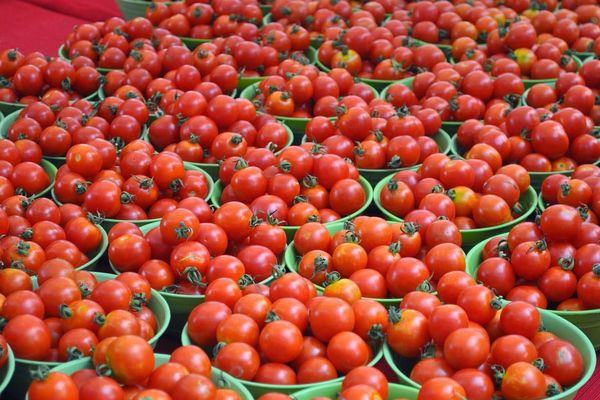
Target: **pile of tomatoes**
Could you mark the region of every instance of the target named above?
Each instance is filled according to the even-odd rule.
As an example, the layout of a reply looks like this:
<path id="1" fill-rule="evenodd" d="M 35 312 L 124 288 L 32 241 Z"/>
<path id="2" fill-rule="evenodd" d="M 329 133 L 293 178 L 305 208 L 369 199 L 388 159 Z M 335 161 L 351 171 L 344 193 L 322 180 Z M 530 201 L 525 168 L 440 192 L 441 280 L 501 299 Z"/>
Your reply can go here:
<path id="1" fill-rule="evenodd" d="M 100 281 L 90 272 L 83 270 L 75 270 L 69 262 L 60 258 L 53 258 L 44 262 L 36 273 L 37 279 L 34 284 L 25 271 L 13 268 L 2 270 L 0 289 L 2 304 L 0 315 L 3 321 L 3 335 L 17 358 L 53 362 L 63 362 L 90 356 L 100 346 L 99 342 L 105 339 L 135 334 L 146 341 L 153 338 L 158 328 L 157 319 L 152 310 L 146 306 L 152 297 L 150 285 L 146 279 L 136 273 L 122 274 L 114 279 Z"/>
<path id="2" fill-rule="evenodd" d="M 385 323 L 387 316 L 386 310 L 381 304 L 369 299 L 358 299 L 351 304 L 334 295 L 317 296 L 315 288 L 311 282 L 294 273 L 287 273 L 273 281 L 268 289 L 261 293 L 252 293 L 234 296 L 232 292 L 222 292 L 220 301 L 208 301 L 196 307 L 188 317 L 187 334 L 193 343 L 205 347 L 216 346 L 212 365 L 242 380 L 279 385 L 289 385 L 315 383 L 334 379 L 370 362 L 379 351 L 381 343 L 368 343 L 376 338 L 377 324 Z"/>
<path id="3" fill-rule="evenodd" d="M 399 299 L 418 288 L 424 291 L 432 291 L 437 281 L 449 271 L 465 269 L 465 256 L 460 247 L 461 239 L 458 227 L 450 220 L 437 220 L 427 226 L 426 233 L 422 234 L 419 226 L 409 222 L 401 223 L 389 223 L 381 218 L 361 216 L 356 218 L 346 229 L 342 229 L 331 235 L 328 230 L 321 225 L 314 223 L 305 224 L 295 233 L 293 245 L 299 256 L 298 266 L 290 266 L 302 276 L 317 285 L 326 286 L 323 294 L 334 293 L 344 293 L 343 298 L 351 303 L 362 297 L 384 299 L 389 297 Z"/>

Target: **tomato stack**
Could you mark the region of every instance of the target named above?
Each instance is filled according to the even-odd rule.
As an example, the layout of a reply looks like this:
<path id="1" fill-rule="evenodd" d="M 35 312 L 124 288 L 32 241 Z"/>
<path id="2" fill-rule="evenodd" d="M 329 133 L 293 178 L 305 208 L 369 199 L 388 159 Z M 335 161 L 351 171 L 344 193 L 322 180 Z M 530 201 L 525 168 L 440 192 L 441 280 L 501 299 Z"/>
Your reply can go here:
<path id="1" fill-rule="evenodd" d="M 514 0 L 438 1 L 258 0 L 167 1 L 118 0 L 130 16 L 133 5 L 142 6 L 129 21 L 116 17 L 75 27 L 66 37 L 57 58 L 0 48 L 0 176 L 0 368 L 9 375 L 16 356 L 17 373 L 10 389 L 29 387 L 29 400 L 110 399 L 222 399 L 301 400 L 338 392 L 346 399 L 407 397 L 414 400 L 567 398 L 580 389 L 595 368 L 600 290 L 600 143 L 595 125 L 600 125 L 600 59 L 600 6 L 588 0 Z M 166 330 L 184 343 L 169 355 L 155 354 L 152 348 Z M 383 357 L 405 387 L 390 384 L 377 365 Z M 22 370 L 31 363 L 56 367 L 51 373 L 40 368 L 30 386 Z M 159 343 L 161 350 L 175 347 L 166 338 Z"/>

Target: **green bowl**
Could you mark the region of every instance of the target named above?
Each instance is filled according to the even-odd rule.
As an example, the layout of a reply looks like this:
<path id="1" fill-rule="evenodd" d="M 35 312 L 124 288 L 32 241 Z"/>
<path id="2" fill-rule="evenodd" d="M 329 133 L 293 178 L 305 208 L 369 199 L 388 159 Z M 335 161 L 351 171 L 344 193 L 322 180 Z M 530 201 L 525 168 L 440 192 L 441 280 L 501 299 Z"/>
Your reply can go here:
<path id="1" fill-rule="evenodd" d="M 4 390 L 11 381 L 15 370 L 15 358 L 12 351 L 9 346 L 7 347 L 8 353 L 8 357 L 6 362 L 2 369 L 0 369 L 0 396 Z"/>
<path id="2" fill-rule="evenodd" d="M 341 217 L 339 220 L 323 224 L 327 227 L 356 218 L 357 216 L 362 215 L 371 203 L 373 199 L 373 189 L 367 180 L 361 176 L 359 182 L 363 188 L 366 196 L 364 204 L 355 212 L 347 216 Z M 211 200 L 212 204 L 218 207 L 221 204 L 220 200 L 223 188 L 219 179 L 215 183 L 215 188 L 212 194 Z M 288 241 L 292 240 L 296 232 L 299 228 L 299 226 L 282 226 L 282 229 L 285 231 Z"/>
<path id="3" fill-rule="evenodd" d="M 316 386 L 315 387 L 302 390 L 293 394 L 293 398 L 296 400 L 311 400 L 314 398 L 323 396 L 333 398 L 337 398 L 337 396 L 341 390 L 341 383 L 329 383 Z M 416 400 L 418 395 L 418 390 L 414 388 L 392 383 L 390 383 L 388 387 L 388 399 L 403 398 L 411 400 Z"/>
<path id="4" fill-rule="evenodd" d="M 405 78 L 398 81 L 395 81 L 381 90 L 379 98 L 386 100 L 388 90 L 391 84 L 400 84 L 412 89 L 414 78 L 410 76 L 409 78 Z M 458 129 L 463 123 L 465 121 L 442 121 L 442 129 L 446 132 L 452 136 L 455 135 Z"/>
<path id="5" fill-rule="evenodd" d="M 24 392 L 29 386 L 32 380 L 29 373 L 30 369 L 43 365 L 53 368 L 62 366 L 69 363 L 37 361 L 15 358 L 15 371 L 14 378 L 8 390 L 12 394 L 17 398 L 16 395 L 20 394 L 19 398 L 23 398 Z M 155 335 L 147 342 L 154 348 L 160 338 L 166 330 L 170 322 L 171 317 L 167 303 L 158 291 L 152 289 L 152 297 L 148 304 L 148 308 L 150 308 L 156 317 L 158 328 Z M 116 275 L 107 273 L 93 272 L 98 281 L 102 281 L 114 279 Z M 33 276 L 32 283 L 34 290 L 37 288 L 37 279 Z"/>
<path id="6" fill-rule="evenodd" d="M 592 345 L 596 350 L 600 350 L 600 309 L 592 309 L 581 311 L 570 311 L 544 310 L 547 312 L 560 317 L 578 327 L 589 339 Z M 480 264 L 483 250 L 488 240 L 481 242 L 470 250 L 467 255 L 466 262 L 466 272 L 475 278 Z M 506 236 L 506 234 L 493 236 Z"/>
<path id="7" fill-rule="evenodd" d="M 317 383 L 289 385 L 281 385 L 265 384 L 241 379 L 237 380 L 240 383 L 256 398 L 264 394 L 272 392 L 290 394 L 300 391 L 314 389 L 320 390 L 324 384 L 341 384 L 343 377 L 339 377 L 335 379 Z M 187 332 L 187 323 L 186 323 L 181 333 L 181 341 L 183 346 L 193 344 Z M 382 359 L 383 355 L 382 349 L 379 349 L 374 355 L 373 359 L 368 364 L 368 366 L 374 366 Z"/>
<path id="8" fill-rule="evenodd" d="M 65 48 L 64 44 L 61 44 L 61 45 L 58 50 L 58 53 L 59 57 L 65 60 L 70 62 L 71 60 L 68 53 Z M 116 69 L 111 68 L 97 67 L 96 68 L 97 71 L 104 75 L 105 74 Z"/>
<path id="9" fill-rule="evenodd" d="M 199 304 L 204 302 L 205 295 L 188 295 L 178 294 L 161 291 L 161 294 L 169 308 L 172 322 L 169 331 L 170 334 L 175 334 L 179 336 L 181 332 L 181 327 L 187 322 L 187 318 L 192 309 Z M 141 232 L 145 235 L 154 228 L 159 226 L 161 220 L 156 220 L 140 227 Z M 120 274 L 120 272 L 114 268 L 112 264 L 108 263 L 111 269 L 115 274 Z M 270 277 L 265 280 L 260 282 L 262 284 L 267 284 L 274 278 Z"/>
<path id="10" fill-rule="evenodd" d="M 500 225 L 489 227 L 463 230 L 460 230 L 463 248 L 469 248 L 474 246 L 482 241 L 498 234 L 508 232 L 512 227 L 525 220 L 533 213 L 537 205 L 537 196 L 535 190 L 530 186 L 525 193 L 522 194 L 519 200 L 525 210 L 523 214 L 517 218 Z M 383 214 L 387 220 L 398 222 L 403 220 L 384 208 L 380 200 L 380 195 L 383 188 L 393 176 L 393 174 L 381 180 L 374 190 L 374 200 L 377 207 Z"/>
<path id="11" fill-rule="evenodd" d="M 538 172 L 529 172 L 530 180 L 531 185 L 534 189 L 539 191 L 544 180 L 551 175 L 560 174 L 570 177 L 575 170 L 566 170 L 564 171 Z M 457 142 L 457 138 L 458 137 L 454 136 L 451 141 L 450 148 L 450 153 L 457 158 L 464 159 L 462 150 L 459 146 Z M 600 165 L 600 159 L 593 164 L 596 165 Z"/>
<path id="12" fill-rule="evenodd" d="M 130 222 L 139 227 L 155 222 L 159 222 L 160 218 L 149 219 L 143 220 L 123 220 L 107 218 L 103 220 L 102 225 L 106 230 L 110 230 L 113 226 L 120 222 Z M 205 198 L 207 201 L 210 199 L 215 188 L 214 182 L 210 174 L 203 169 L 188 162 L 184 162 L 185 168 L 187 170 L 194 170 L 202 172 L 206 178 L 208 183 L 208 192 Z M 63 204 L 56 197 L 53 187 L 51 193 L 52 198 L 59 206 Z M 50 163 L 45 160 L 41 162 L 46 162 L 51 165 Z"/>
<path id="13" fill-rule="evenodd" d="M 239 381 L 228 374 L 212 366 L 211 373 L 211 378 L 213 382 L 219 388 L 226 388 L 234 390 L 243 400 L 253 400 L 252 396 L 244 386 Z M 89 357 L 65 363 L 52 369 L 53 372 L 59 372 L 70 375 L 77 371 L 88 368 L 93 369 L 94 367 Z M 155 353 L 155 367 L 157 367 L 168 362 L 171 356 L 167 354 L 161 354 Z"/>
<path id="14" fill-rule="evenodd" d="M 547 205 L 547 204 L 543 199 L 541 191 L 538 195 L 537 204 L 538 208 L 540 211 L 544 211 Z"/>
<path id="15" fill-rule="evenodd" d="M 523 79 L 523 82 L 526 89 L 527 89 L 537 84 L 543 83 L 548 84 L 553 84 L 555 83 L 557 79 L 555 78 L 553 79 Z M 576 70 L 579 70 L 583 64 L 582 60 L 576 56 L 572 56 L 574 61 L 576 65 Z"/>
<path id="16" fill-rule="evenodd" d="M 566 388 L 564 392 L 554 396 L 546 398 L 546 400 L 561 400 L 574 399 L 578 390 L 590 379 L 594 372 L 596 364 L 596 354 L 590 341 L 576 325 L 552 313 L 545 310 L 540 310 L 542 318 L 542 322 L 547 331 L 554 333 L 560 338 L 568 340 L 580 351 L 584 361 L 584 374 L 581 380 L 576 384 L 568 388 Z M 400 382 L 419 389 L 421 386 L 410 378 L 410 369 L 415 361 L 397 356 L 386 343 L 383 350 L 385 359 L 398 378 Z M 504 306 L 508 303 L 504 301 Z"/>
<path id="17" fill-rule="evenodd" d="M 375 185 L 392 172 L 396 173 L 403 170 L 417 170 L 422 164 L 417 164 L 413 166 L 402 168 L 373 169 L 357 168 L 361 176 L 368 180 L 371 185 Z M 432 139 L 438 144 L 439 152 L 447 155 L 450 150 L 451 137 L 444 130 L 440 129 L 437 134 L 433 135 Z M 301 143 L 305 143 L 307 139 L 305 134 L 301 139 Z"/>
<path id="18" fill-rule="evenodd" d="M 288 270 L 294 273 L 298 273 L 298 261 L 300 257 L 297 252 L 294 245 L 294 241 L 292 240 L 285 250 L 284 256 L 285 264 Z M 376 301 L 381 304 L 388 308 L 393 305 L 397 306 L 401 300 L 400 298 L 372 298 L 372 300 Z M 331 224 L 325 224 L 325 226 L 332 235 L 341 230 L 344 229 L 344 222 L 338 222 Z M 322 293 L 325 288 L 319 285 L 315 284 L 314 285 L 318 292 Z"/>

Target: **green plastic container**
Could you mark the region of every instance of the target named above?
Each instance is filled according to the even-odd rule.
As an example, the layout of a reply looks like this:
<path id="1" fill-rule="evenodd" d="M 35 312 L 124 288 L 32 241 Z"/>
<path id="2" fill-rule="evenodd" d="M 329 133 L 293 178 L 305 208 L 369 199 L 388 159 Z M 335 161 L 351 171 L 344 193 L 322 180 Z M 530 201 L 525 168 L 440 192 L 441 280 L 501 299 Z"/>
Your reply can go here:
<path id="1" fill-rule="evenodd" d="M 391 172 L 396 173 L 403 170 L 417 170 L 422 164 L 417 164 L 410 167 L 391 169 L 393 168 L 381 169 L 373 169 L 357 168 L 361 176 L 368 180 L 371 185 L 377 185 L 380 181 L 391 173 Z M 439 152 L 447 155 L 450 150 L 451 137 L 444 130 L 440 129 L 438 133 L 432 136 L 432 139 L 438 144 Z M 307 141 L 306 135 L 304 135 L 301 140 L 302 144 Z"/>
<path id="2" fill-rule="evenodd" d="M 547 205 L 547 203 L 543 200 L 542 195 L 542 193 L 539 193 L 538 195 L 537 204 L 538 208 L 540 211 L 544 211 Z"/>
<path id="3" fill-rule="evenodd" d="M 130 20 L 136 17 L 144 17 L 146 9 L 151 3 L 150 1 L 134 0 L 116 0 L 116 2 L 123 15 L 126 20 Z M 173 2 L 167 2 L 165 4 L 169 5 Z"/>
<path id="4" fill-rule="evenodd" d="M 312 388 L 302 390 L 293 394 L 293 398 L 296 400 L 312 400 L 313 398 L 325 396 L 334 399 L 336 399 L 341 390 L 341 383 L 329 383 L 327 384 L 319 385 Z M 416 400 L 418 395 L 418 390 L 413 387 L 409 387 L 397 384 L 390 383 L 388 387 L 388 399 L 404 398 L 411 400 Z"/>
<path id="5" fill-rule="evenodd" d="M 246 380 L 236 380 L 240 383 L 256 398 L 264 394 L 272 392 L 291 394 L 300 391 L 313 389 L 319 390 L 326 384 L 335 384 L 340 385 L 344 377 L 338 377 L 338 378 L 324 382 L 308 384 L 284 385 L 265 384 Z M 187 324 L 186 322 L 181 334 L 181 341 L 183 346 L 193 344 L 187 332 Z M 383 351 L 381 347 L 374 355 L 372 360 L 368 364 L 368 366 L 374 366 L 383 358 Z"/>
<path id="6" fill-rule="evenodd" d="M 8 357 L 6 362 L 4 366 L 0 370 L 0 396 L 5 389 L 6 389 L 8 384 L 10 383 L 14 373 L 15 369 L 15 359 L 12 351 L 9 345 L 6 350 L 8 351 Z"/>
<path id="7" fill-rule="evenodd" d="M 589 339 L 592 345 L 596 350 L 600 350 L 600 309 L 592 309 L 581 311 L 570 311 L 544 310 L 547 312 L 563 318 L 578 327 Z M 468 252 L 466 260 L 466 272 L 475 278 L 480 263 L 483 250 L 487 241 L 483 241 Z M 496 235 L 499 236 L 506 236 L 504 235 Z"/>
<path id="8" fill-rule="evenodd" d="M 226 388 L 234 390 L 243 400 L 253 400 L 252 396 L 248 391 L 239 381 L 228 374 L 212 366 L 211 375 L 212 380 L 218 388 Z M 88 357 L 78 360 L 76 360 L 63 364 L 52 369 L 53 372 L 61 372 L 65 374 L 70 375 L 77 371 L 84 369 L 94 368 L 90 358 Z M 170 357 L 168 354 L 161 354 L 155 353 L 155 367 L 157 367 L 168 362 Z"/>
<path id="9" fill-rule="evenodd" d="M 179 336 L 181 333 L 181 329 L 187 322 L 188 315 L 196 305 L 204 302 L 204 295 L 187 295 L 170 293 L 161 291 L 161 294 L 169 308 L 172 321 L 169 328 L 169 334 Z M 159 226 L 160 220 L 149 223 L 140 227 L 141 232 L 145 235 L 151 230 Z M 110 269 L 116 274 L 120 274 L 120 271 L 116 270 L 109 262 Z M 260 282 L 262 284 L 267 284 L 274 278 L 270 277 L 265 280 Z"/>
<path id="10" fill-rule="evenodd" d="M 576 384 L 565 389 L 564 393 L 546 398 L 546 400 L 561 400 L 574 399 L 577 392 L 593 375 L 596 365 L 596 354 L 590 341 L 576 325 L 546 310 L 540 310 L 542 318 L 542 322 L 547 331 L 554 333 L 560 338 L 567 340 L 571 343 L 580 351 L 584 361 L 584 374 L 581 380 Z M 400 382 L 418 388 L 421 386 L 409 378 L 410 370 L 415 360 L 405 359 L 397 356 L 386 343 L 384 346 L 384 357 L 398 378 Z"/>
<path id="11" fill-rule="evenodd" d="M 51 368 L 62 366 L 67 363 L 37 361 L 15 358 L 15 372 L 13 380 L 8 390 L 15 398 L 22 398 L 32 380 L 29 373 L 30 369 L 35 368 L 41 365 L 45 365 Z M 153 347 L 155 347 L 159 339 L 165 332 L 170 322 L 171 317 L 167 303 L 158 291 L 152 290 L 152 298 L 147 305 L 153 312 L 156 318 L 158 328 L 154 336 L 147 342 Z M 116 278 L 116 275 L 105 273 L 93 272 L 94 276 L 100 281 L 110 280 Z M 34 291 L 37 287 L 37 279 L 33 276 L 32 281 Z"/>
<path id="12" fill-rule="evenodd" d="M 414 80 L 413 76 L 408 78 L 402 79 L 398 81 L 390 82 L 392 83 L 381 90 L 380 94 L 380 98 L 386 100 L 388 90 L 391 84 L 399 84 L 406 86 L 412 90 L 412 85 Z M 451 136 L 455 135 L 458 129 L 463 123 L 463 121 L 442 121 L 442 130 L 451 135 Z"/>
<path id="13" fill-rule="evenodd" d="M 64 44 L 61 44 L 61 45 L 58 50 L 58 53 L 59 57 L 65 60 L 70 62 L 71 60 L 67 51 L 65 48 Z M 110 68 L 96 67 L 95 69 L 103 75 L 111 71 L 115 70 L 116 69 Z"/>
<path id="14" fill-rule="evenodd" d="M 298 261 L 300 257 L 296 250 L 294 245 L 294 241 L 292 240 L 285 250 L 284 257 L 285 264 L 288 270 L 295 273 L 298 273 Z M 376 301 L 381 304 L 388 308 L 393 305 L 398 306 L 401 300 L 400 298 L 373 298 L 372 300 Z M 332 235 L 344 228 L 344 222 L 336 222 L 338 223 L 328 224 L 325 225 L 328 230 Z M 324 291 L 324 287 L 316 284 L 314 285 L 318 292 L 322 293 Z"/>
<path id="15" fill-rule="evenodd" d="M 469 248 L 474 246 L 478 243 L 491 237 L 509 231 L 512 227 L 525 220 L 533 213 L 537 205 L 537 196 L 535 190 L 530 186 L 526 192 L 521 195 L 519 201 L 523 206 L 525 210 L 523 214 L 517 218 L 500 225 L 489 227 L 464 230 L 460 230 L 463 248 Z M 383 188 L 393 176 L 393 173 L 381 181 L 374 189 L 374 200 L 377 207 L 383 214 L 385 218 L 391 221 L 402 221 L 402 219 L 394 215 L 384 208 L 380 201 L 380 195 Z"/>
<path id="16" fill-rule="evenodd" d="M 160 218 L 141 220 L 121 220 L 115 219 L 107 218 L 103 220 L 102 225 L 106 230 L 110 230 L 114 225 L 120 222 L 130 222 L 140 227 L 154 222 L 159 222 Z M 203 169 L 192 164 L 193 163 L 184 162 L 185 168 L 187 170 L 196 170 L 202 172 L 206 178 L 208 183 L 208 192 L 205 198 L 208 201 L 211 197 L 213 191 L 215 187 L 214 182 L 210 174 Z M 56 197 L 53 187 L 51 193 L 52 198 L 59 206 L 63 204 Z M 43 160 L 44 163 L 48 161 Z"/>
<path id="17" fill-rule="evenodd" d="M 373 189 L 367 180 L 361 176 L 359 182 L 363 188 L 366 196 L 364 204 L 355 212 L 347 216 L 345 216 L 336 221 L 323 224 L 327 227 L 341 222 L 348 221 L 362 214 L 366 210 L 373 200 Z M 219 179 L 215 183 L 215 189 L 212 194 L 211 201 L 213 205 L 218 206 L 221 204 L 220 200 L 223 188 Z M 282 229 L 285 231 L 288 241 L 292 240 L 296 231 L 299 229 L 299 226 L 282 226 Z"/>
<path id="18" fill-rule="evenodd" d="M 530 184 L 534 189 L 539 191 L 544 180 L 551 175 L 560 174 L 570 177 L 575 170 L 566 170 L 564 171 L 538 172 L 529 172 L 530 180 Z M 451 154 L 456 157 L 460 159 L 464 159 L 463 155 L 464 151 L 460 147 L 457 142 L 457 138 L 458 137 L 454 136 L 451 141 L 450 150 Z M 600 160 L 593 164 L 596 165 L 600 165 Z"/>

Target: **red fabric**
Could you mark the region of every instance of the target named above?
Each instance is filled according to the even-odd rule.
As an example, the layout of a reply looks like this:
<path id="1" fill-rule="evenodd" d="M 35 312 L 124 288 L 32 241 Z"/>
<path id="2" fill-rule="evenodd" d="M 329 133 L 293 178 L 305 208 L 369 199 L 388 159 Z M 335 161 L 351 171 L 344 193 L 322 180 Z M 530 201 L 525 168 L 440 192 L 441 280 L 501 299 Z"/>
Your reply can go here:
<path id="1" fill-rule="evenodd" d="M 103 20 L 111 16 L 121 16 L 120 11 L 113 0 L 92 1 L 88 0 L 1 0 L 0 5 L 0 50 L 7 48 L 17 47 L 25 53 L 36 51 L 41 51 L 48 55 L 55 55 L 64 38 L 74 25 L 94 21 Z M 598 366 L 590 381 L 579 391 L 576 400 L 600 399 L 600 366 Z M 382 369 L 390 379 L 395 381 L 392 370 L 382 361 L 377 366 Z M 176 344 L 167 339 L 158 347 L 166 351 L 171 350 Z"/>
<path id="2" fill-rule="evenodd" d="M 55 56 L 59 47 L 67 34 L 73 26 L 87 22 L 103 20 L 111 16 L 121 15 L 119 10 L 114 0 L 91 1 L 87 0 L 0 0 L 0 50 L 15 47 L 26 53 L 40 51 L 48 55 Z"/>

